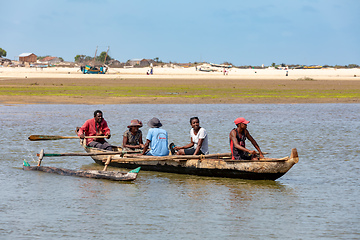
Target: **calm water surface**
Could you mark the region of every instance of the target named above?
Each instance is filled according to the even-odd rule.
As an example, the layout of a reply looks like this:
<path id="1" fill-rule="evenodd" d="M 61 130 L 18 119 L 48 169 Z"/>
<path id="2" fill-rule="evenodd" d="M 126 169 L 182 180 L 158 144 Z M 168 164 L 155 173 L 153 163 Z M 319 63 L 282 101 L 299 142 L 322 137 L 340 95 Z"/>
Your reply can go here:
<path id="1" fill-rule="evenodd" d="M 195 105 L 0 105 L 1 140 L 2 150 L 0 176 L 0 239 L 360 239 L 359 187 L 360 125 L 360 104 L 253 104 Z M 247 181 L 239 179 L 226 179 L 141 171 L 137 180 L 131 183 L 123 183 L 101 180 L 61 176 L 52 174 L 22 170 L 22 162 L 24 158 L 32 164 L 36 165 L 36 154 L 43 148 L 47 153 L 84 152 L 76 139 L 69 140 L 30 142 L 26 138 L 33 134 L 72 136 L 75 128 L 91 117 L 95 109 L 101 109 L 112 131 L 111 144 L 121 145 L 122 135 L 131 119 L 138 118 L 145 123 L 155 115 L 161 120 L 169 135 L 169 139 L 179 146 L 189 143 L 189 117 L 197 116 L 209 135 L 210 153 L 229 152 L 228 133 L 234 127 L 233 120 L 241 115 L 251 121 L 248 128 L 263 150 L 271 153 L 269 157 L 283 157 L 289 155 L 291 148 L 297 147 L 301 160 L 284 176 L 276 181 Z M 62 158 L 44 158 L 43 165 L 77 169 L 102 169 L 88 157 L 66 157 Z M 144 123 L 143 131 L 145 136 L 149 127 Z"/>

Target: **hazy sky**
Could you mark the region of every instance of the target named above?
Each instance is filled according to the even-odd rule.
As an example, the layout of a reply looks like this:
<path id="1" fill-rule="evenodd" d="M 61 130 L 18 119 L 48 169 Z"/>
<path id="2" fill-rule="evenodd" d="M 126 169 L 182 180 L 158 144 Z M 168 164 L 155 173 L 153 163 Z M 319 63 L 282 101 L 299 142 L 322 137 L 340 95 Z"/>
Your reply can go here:
<path id="1" fill-rule="evenodd" d="M 61 57 L 68 61 L 74 61 L 74 57 L 79 54 L 94 56 L 97 45 L 99 54 L 110 46 L 109 56 L 123 62 L 133 58 L 152 58 L 159 57 L 159 60 L 185 63 L 204 61 L 217 63 L 230 62 L 236 65 L 270 65 L 274 63 L 335 65 L 360 64 L 360 0 L 253 0 L 249 1 L 237 0 L 180 0 L 131 0 L 127 1 L 105 0 L 14 0 L 10 1 L 0 0 L 1 12 L 0 35 L 0 47 L 7 51 L 7 57 L 13 59 L 23 52 L 32 52 L 39 56 L 51 55 Z"/>

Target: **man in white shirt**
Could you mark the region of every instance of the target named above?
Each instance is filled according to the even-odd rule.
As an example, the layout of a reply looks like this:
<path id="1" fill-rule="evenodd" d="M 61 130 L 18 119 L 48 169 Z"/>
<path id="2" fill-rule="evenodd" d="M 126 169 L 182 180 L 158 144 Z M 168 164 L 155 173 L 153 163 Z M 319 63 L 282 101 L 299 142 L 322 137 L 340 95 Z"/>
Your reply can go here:
<path id="1" fill-rule="evenodd" d="M 209 154 L 208 145 L 208 136 L 206 130 L 199 125 L 199 121 L 198 117 L 194 117 L 190 118 L 190 126 L 191 124 L 192 128 L 190 131 L 191 141 L 190 143 L 184 146 L 180 147 L 172 147 L 170 143 L 170 149 L 172 153 L 173 154 L 182 155 L 204 155 Z"/>

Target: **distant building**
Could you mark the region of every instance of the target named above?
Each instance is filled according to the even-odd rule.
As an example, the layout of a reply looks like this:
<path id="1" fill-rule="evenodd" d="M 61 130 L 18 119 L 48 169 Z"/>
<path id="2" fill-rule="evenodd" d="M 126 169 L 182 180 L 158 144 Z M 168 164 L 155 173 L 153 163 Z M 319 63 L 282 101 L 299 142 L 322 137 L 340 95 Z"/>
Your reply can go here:
<path id="1" fill-rule="evenodd" d="M 128 65 L 132 66 L 139 65 L 140 67 L 140 63 L 142 59 L 130 59 L 129 61 L 128 59 L 128 63 L 127 61 Z"/>
<path id="2" fill-rule="evenodd" d="M 12 64 L 12 61 L 9 59 L 0 57 L 0 65 L 7 66 Z"/>
<path id="3" fill-rule="evenodd" d="M 120 62 L 120 61 L 113 59 L 111 60 L 109 60 L 107 64 L 109 67 L 117 68 L 122 67 L 124 67 L 125 64 Z"/>
<path id="4" fill-rule="evenodd" d="M 56 64 L 61 62 L 61 59 L 57 57 L 53 57 L 47 56 L 49 57 L 45 57 L 42 59 L 38 61 L 41 62 L 41 63 L 51 65 Z"/>
<path id="5" fill-rule="evenodd" d="M 25 63 L 35 63 L 37 60 L 37 56 L 35 54 L 31 53 L 23 53 L 19 55 L 19 61 Z"/>
<path id="6" fill-rule="evenodd" d="M 151 64 L 155 63 L 155 61 L 151 59 L 142 59 L 140 62 L 140 66 L 142 67 L 146 67 L 151 65 Z"/>
<path id="7" fill-rule="evenodd" d="M 151 65 L 151 64 L 155 63 L 155 61 L 151 59 L 130 59 L 127 63 L 127 65 L 134 66 L 146 67 Z"/>

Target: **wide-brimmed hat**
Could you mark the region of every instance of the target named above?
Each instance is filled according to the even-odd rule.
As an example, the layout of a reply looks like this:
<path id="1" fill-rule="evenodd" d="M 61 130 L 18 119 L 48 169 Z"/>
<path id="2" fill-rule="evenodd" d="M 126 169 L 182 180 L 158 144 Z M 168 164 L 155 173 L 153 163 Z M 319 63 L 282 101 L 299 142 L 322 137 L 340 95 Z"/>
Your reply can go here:
<path id="1" fill-rule="evenodd" d="M 162 126 L 162 125 L 159 119 L 154 117 L 154 118 L 151 119 L 147 124 L 149 127 L 154 128 L 158 128 Z"/>
<path id="2" fill-rule="evenodd" d="M 236 125 L 240 123 L 248 124 L 250 121 L 248 121 L 244 118 L 242 117 L 238 117 L 240 118 L 237 118 L 234 122 Z"/>
<path id="3" fill-rule="evenodd" d="M 143 126 L 142 122 L 137 119 L 134 119 L 133 121 L 132 119 L 130 125 L 126 126 L 129 128 L 134 127 L 142 127 Z"/>

